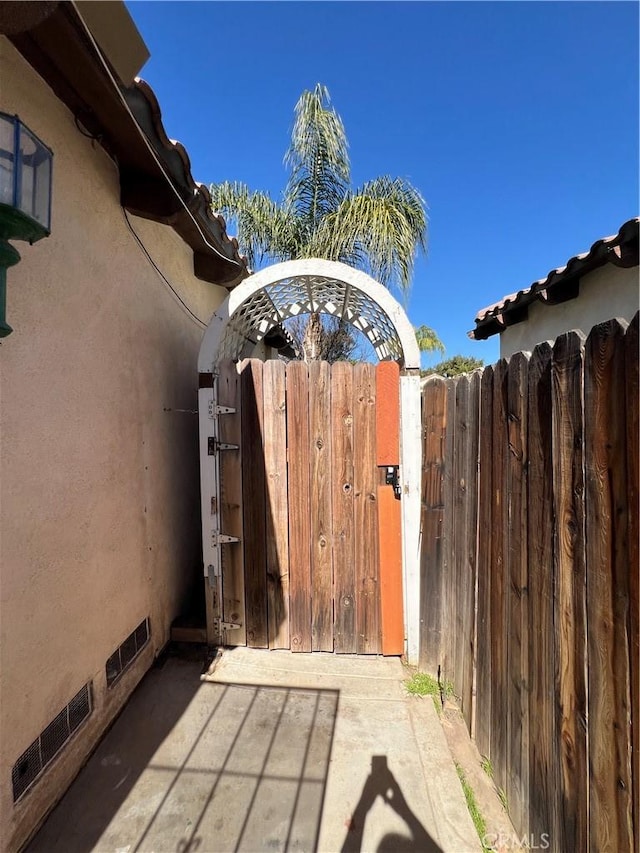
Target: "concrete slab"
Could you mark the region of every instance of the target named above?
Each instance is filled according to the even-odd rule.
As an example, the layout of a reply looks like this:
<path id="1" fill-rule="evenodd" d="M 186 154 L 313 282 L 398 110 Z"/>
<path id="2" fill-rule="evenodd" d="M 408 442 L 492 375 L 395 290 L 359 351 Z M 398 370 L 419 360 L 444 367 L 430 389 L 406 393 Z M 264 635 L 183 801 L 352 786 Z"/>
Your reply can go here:
<path id="1" fill-rule="evenodd" d="M 239 649 L 224 653 L 213 671 L 201 679 L 199 664 L 173 658 L 147 676 L 86 767 L 28 848 L 29 853 L 84 853 L 90 851 L 125 853 L 264 851 L 294 851 L 402 853 L 406 851 L 457 853 L 481 850 L 433 703 L 406 695 L 402 683 L 407 674 L 399 660 Z"/>

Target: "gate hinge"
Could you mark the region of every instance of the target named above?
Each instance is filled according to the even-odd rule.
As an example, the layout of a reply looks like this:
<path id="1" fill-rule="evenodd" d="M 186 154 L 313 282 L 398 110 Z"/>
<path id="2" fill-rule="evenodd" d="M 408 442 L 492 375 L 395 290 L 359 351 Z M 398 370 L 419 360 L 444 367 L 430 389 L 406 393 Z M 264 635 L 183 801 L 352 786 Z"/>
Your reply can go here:
<path id="1" fill-rule="evenodd" d="M 208 455 L 211 456 L 220 451 L 231 450 L 235 450 L 239 449 L 239 446 L 235 444 L 224 443 L 219 441 L 213 436 L 208 436 Z"/>
<path id="2" fill-rule="evenodd" d="M 211 538 L 212 547 L 217 547 L 224 544 L 236 543 L 240 541 L 238 537 L 228 535 L 213 531 L 212 534 L 212 540 Z"/>
<path id="3" fill-rule="evenodd" d="M 213 619 L 214 626 L 214 630 L 218 633 L 222 630 L 236 630 L 242 628 L 242 623 L 230 622 L 225 621 L 218 619 Z"/>
<path id="4" fill-rule="evenodd" d="M 224 414 L 231 414 L 236 413 L 236 409 L 231 407 L 219 405 L 215 404 L 213 400 L 208 400 L 208 416 L 211 418 Z"/>

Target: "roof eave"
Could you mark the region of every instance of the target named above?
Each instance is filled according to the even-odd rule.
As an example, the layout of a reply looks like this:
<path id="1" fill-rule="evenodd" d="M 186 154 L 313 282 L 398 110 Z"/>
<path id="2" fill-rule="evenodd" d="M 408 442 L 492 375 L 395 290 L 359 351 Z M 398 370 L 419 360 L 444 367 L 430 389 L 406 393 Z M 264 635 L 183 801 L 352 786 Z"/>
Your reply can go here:
<path id="1" fill-rule="evenodd" d="M 224 218 L 211 213 L 209 191 L 193 179 L 188 156 L 183 146 L 168 139 L 162 123 L 160 109 L 154 93 L 144 81 L 136 80 L 132 86 L 119 85 L 108 72 L 104 58 L 97 50 L 73 4 L 64 1 L 48 9 L 49 14 L 28 29 L 7 34 L 15 47 L 43 78 L 80 123 L 90 132 L 117 163 L 120 176 L 121 204 L 136 215 L 166 224 L 173 228 L 194 252 L 194 274 L 201 279 L 230 289 L 249 275 L 245 259 L 239 255 L 237 241 L 227 236 Z"/>
<path id="2" fill-rule="evenodd" d="M 473 340 L 484 340 L 503 331 L 507 327 L 526 319 L 528 305 L 537 300 L 550 305 L 557 304 L 576 298 L 579 294 L 580 279 L 587 274 L 609 263 L 628 269 L 639 265 L 639 244 L 640 218 L 634 218 L 624 223 L 616 235 L 596 241 L 588 252 L 572 257 L 564 267 L 550 271 L 546 278 L 535 282 L 528 288 L 521 290 L 478 312 L 475 319 L 476 327 L 467 334 Z"/>

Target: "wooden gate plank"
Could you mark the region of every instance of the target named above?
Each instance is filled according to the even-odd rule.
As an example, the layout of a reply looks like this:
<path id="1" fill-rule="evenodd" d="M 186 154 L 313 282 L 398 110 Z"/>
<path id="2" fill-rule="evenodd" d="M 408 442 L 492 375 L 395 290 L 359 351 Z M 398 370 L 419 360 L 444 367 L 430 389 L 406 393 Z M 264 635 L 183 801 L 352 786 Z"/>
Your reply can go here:
<path id="1" fill-rule="evenodd" d="M 528 666 L 527 533 L 526 475 L 527 463 L 527 397 L 528 355 L 521 352 L 511 356 L 508 369 L 508 426 L 507 491 L 509 528 L 506 571 L 509 630 L 507 648 L 507 764 L 509 813 L 517 832 L 524 833 L 528 828 L 529 781 L 528 776 L 529 743 Z"/>
<path id="2" fill-rule="evenodd" d="M 640 839 L 640 625 L 640 598 L 639 594 L 640 574 L 639 544 L 640 540 L 639 463 L 640 433 L 639 400 L 640 377 L 639 326 L 639 314 L 636 313 L 625 334 L 625 362 L 627 397 L 627 464 L 629 568 L 630 574 L 630 658 L 632 750 L 633 808 L 635 838 Z"/>
<path id="3" fill-rule="evenodd" d="M 225 643 L 229 645 L 246 645 L 246 634 L 243 515 L 242 484 L 241 383 L 236 364 L 229 360 L 220 361 L 217 392 L 218 404 L 236 409 L 235 413 L 219 417 L 219 437 L 221 442 L 238 446 L 237 450 L 222 451 L 220 455 L 221 501 L 220 511 L 222 532 L 239 538 L 239 542 L 222 547 L 223 587 L 223 604 L 222 613 L 224 621 L 241 624 L 241 628 L 226 631 Z"/>
<path id="4" fill-rule="evenodd" d="M 289 648 L 289 567 L 286 420 L 285 387 L 285 365 L 282 361 L 270 360 L 264 363 L 263 374 L 264 416 L 264 453 L 266 477 L 266 533 L 268 620 L 268 638 L 269 648 Z"/>
<path id="5" fill-rule="evenodd" d="M 353 485 L 354 481 L 353 458 L 353 367 L 345 362 L 336 362 L 331 369 L 332 488 L 334 582 L 334 650 L 339 653 L 353 653 L 357 651 L 355 612 L 355 592 L 353 525 Z"/>
<path id="6" fill-rule="evenodd" d="M 483 371 L 481 383 L 479 453 L 478 559 L 477 572 L 477 644 L 475 737 L 480 754 L 487 757 L 491 755 L 491 619 L 490 606 L 492 563 L 491 558 L 492 500 L 493 432 L 493 366 L 488 366 Z"/>
<path id="7" fill-rule="evenodd" d="M 330 364 L 316 361 L 309 364 L 310 424 L 311 496 L 311 562 L 312 598 L 312 651 L 333 651 L 333 578 L 331 488 L 331 401 Z"/>
<path id="8" fill-rule="evenodd" d="M 377 485 L 378 501 L 378 534 L 380 561 L 380 599 L 381 651 L 384 656 L 402 655 L 404 651 L 403 598 L 402 569 L 402 524 L 400 500 L 396 498 L 392 487 L 388 485 Z"/>
<path id="9" fill-rule="evenodd" d="M 529 829 L 534 838 L 540 839 L 543 833 L 547 833 L 554 850 L 559 851 L 559 817 L 557 748 L 555 742 L 557 728 L 554 683 L 556 662 L 554 640 L 553 611 L 554 589 L 553 528 L 551 377 L 551 346 L 545 342 L 535 348 L 530 359 L 528 394 L 528 449 L 529 467 L 527 487 L 528 524 L 527 539 L 529 622 L 529 675 L 530 681 L 529 704 Z"/>
<path id="10" fill-rule="evenodd" d="M 492 711 L 491 742 L 491 758 L 494 770 L 494 778 L 498 787 L 507 790 L 506 700 L 507 690 L 507 644 L 509 632 L 507 604 L 507 589 L 505 573 L 506 549 L 505 535 L 508 528 L 507 504 L 505 491 L 506 479 L 506 460 L 508 453 L 507 428 L 507 361 L 501 360 L 494 367 L 493 401 L 493 460 L 492 483 L 493 499 L 491 535 L 491 554 L 492 572 L 490 593 L 491 633 L 491 707 Z"/>
<path id="11" fill-rule="evenodd" d="M 290 577 L 290 638 L 292 651 L 309 653 L 312 649 L 311 634 L 311 599 L 312 595 L 311 576 L 311 538 L 310 485 L 309 450 L 309 399 L 308 368 L 305 363 L 292 361 L 287 365 L 286 373 L 288 455 L 289 519 Z"/>
<path id="12" fill-rule="evenodd" d="M 440 376 L 427 380 L 422 394 L 423 408 L 423 458 L 421 568 L 421 601 L 420 616 L 422 628 L 420 635 L 420 668 L 436 676 L 442 660 L 443 631 L 448 627 L 443 621 L 443 585 L 442 546 L 444 507 L 443 501 L 444 477 L 444 450 L 446 423 L 446 383 Z M 385 638 L 383 597 L 383 645 Z"/>
<path id="13" fill-rule="evenodd" d="M 250 359 L 241 364 L 242 413 L 241 419 L 243 466 L 243 514 L 247 640 L 250 647 L 268 648 L 266 557 L 265 500 L 265 476 L 263 446 L 263 366 L 261 361 Z"/>
<path id="14" fill-rule="evenodd" d="M 385 467 L 399 465 L 400 452 L 399 441 L 400 406 L 399 369 L 397 362 L 379 362 L 375 370 L 375 403 L 376 463 L 378 467 L 377 506 L 377 518 L 379 553 L 379 567 L 380 624 L 383 655 L 402 655 L 404 651 L 403 586 L 402 575 L 402 522 L 400 501 L 395 497 L 393 486 L 384 484 Z"/>
<path id="15" fill-rule="evenodd" d="M 400 401 L 399 380 L 400 374 L 399 365 L 391 360 L 377 363 L 376 371 L 376 466 L 396 466 L 400 464 Z"/>
<path id="16" fill-rule="evenodd" d="M 355 558 L 357 651 L 361 654 L 377 654 L 381 651 L 378 538 L 378 527 L 376 445 L 376 372 L 374 364 L 360 363 L 353 366 L 354 426 L 354 538 Z"/>
<path id="17" fill-rule="evenodd" d="M 555 556 L 556 594 L 554 619 L 557 660 L 555 695 L 558 699 L 558 731 L 555 739 L 559 753 L 561 812 L 560 838 L 557 845 L 560 850 L 588 850 L 586 721 L 587 717 L 585 671 L 586 615 L 584 537 L 583 412 L 582 403 L 583 377 L 583 336 L 576 332 L 569 332 L 558 337 L 553 347 L 552 372 L 554 514 L 556 521 L 556 545 Z"/>
<path id="18" fill-rule="evenodd" d="M 627 530 L 626 432 L 624 330 L 619 321 L 613 320 L 594 327 L 588 337 L 585 349 L 584 405 L 585 417 L 586 540 L 589 756 L 589 849 L 601 851 L 633 851 L 630 719 L 629 649 L 628 625 L 629 613 L 629 568 Z"/>

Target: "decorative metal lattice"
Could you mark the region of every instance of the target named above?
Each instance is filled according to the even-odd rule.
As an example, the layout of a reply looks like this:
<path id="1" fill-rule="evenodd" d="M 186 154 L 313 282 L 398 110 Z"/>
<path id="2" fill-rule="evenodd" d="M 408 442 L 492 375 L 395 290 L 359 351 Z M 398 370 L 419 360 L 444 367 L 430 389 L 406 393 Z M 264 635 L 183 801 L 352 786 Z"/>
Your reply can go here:
<path id="1" fill-rule="evenodd" d="M 354 286 L 335 279 L 317 275 L 304 275 L 279 280 L 260 289 L 247 298 L 237 309 L 230 318 L 218 349 L 217 358 L 239 359 L 248 344 L 256 344 L 274 327 L 291 318 L 312 313 L 326 314 L 339 317 L 364 334 L 380 360 L 401 360 L 403 355 L 402 345 L 394 324 L 377 302 L 365 292 Z"/>

